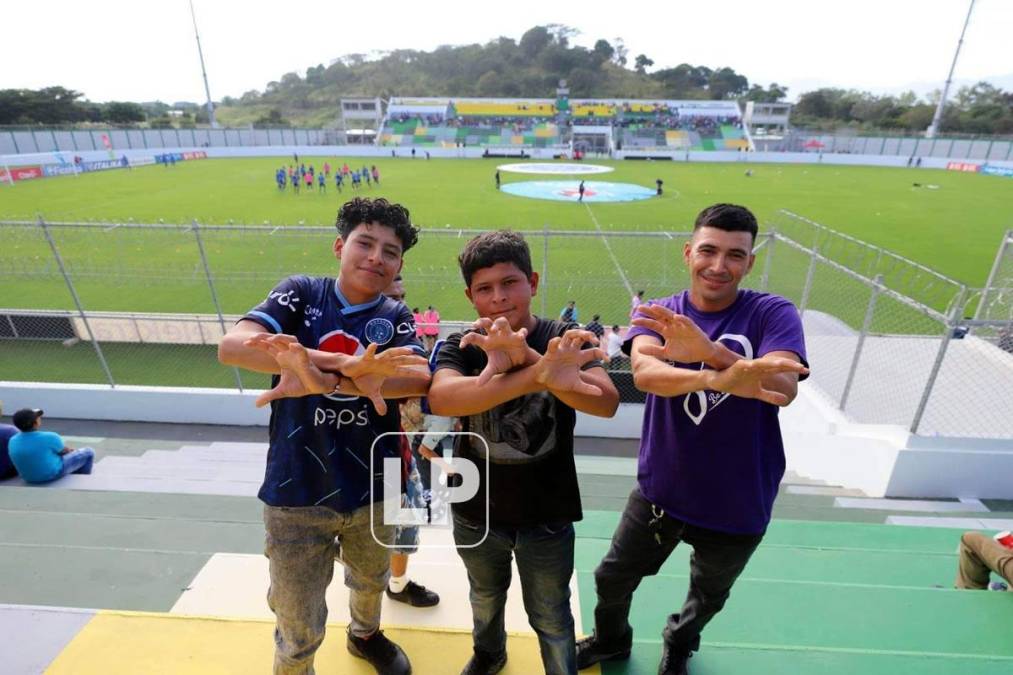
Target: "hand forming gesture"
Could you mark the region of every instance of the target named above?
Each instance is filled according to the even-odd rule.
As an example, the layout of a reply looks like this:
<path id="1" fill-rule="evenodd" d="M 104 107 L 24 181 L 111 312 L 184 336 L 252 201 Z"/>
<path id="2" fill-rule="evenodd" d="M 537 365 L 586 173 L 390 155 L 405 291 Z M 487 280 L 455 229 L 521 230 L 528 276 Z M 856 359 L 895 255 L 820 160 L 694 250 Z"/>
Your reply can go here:
<path id="1" fill-rule="evenodd" d="M 494 375 L 508 372 L 513 369 L 524 365 L 527 359 L 528 347 L 526 340 L 528 332 L 526 327 L 513 332 L 506 318 L 500 317 L 495 320 L 482 318 L 474 322 L 472 331 L 463 336 L 460 343 L 462 349 L 470 345 L 477 346 L 487 354 L 487 365 L 479 375 L 477 383 L 480 386 L 489 382 Z"/>
<path id="2" fill-rule="evenodd" d="M 258 398 L 256 403 L 259 408 L 276 399 L 328 393 L 334 389 L 333 381 L 313 363 L 306 348 L 292 335 L 259 333 L 247 339 L 244 344 L 271 354 L 281 369 L 278 385 Z M 386 414 L 387 406 L 380 392 L 384 380 L 391 376 L 425 377 L 425 373 L 414 367 L 427 365 L 426 359 L 413 353 L 409 347 L 393 348 L 376 355 L 376 344 L 370 344 L 363 355 L 349 357 L 342 366 L 342 374 L 350 378 L 360 393 L 370 399 L 379 414 Z"/>
<path id="3" fill-rule="evenodd" d="M 774 405 L 782 406 L 789 404 L 789 397 L 785 394 L 765 388 L 762 381 L 765 377 L 781 373 L 807 374 L 808 370 L 803 364 L 787 358 L 768 355 L 757 359 L 749 360 L 742 359 L 735 362 L 725 370 L 707 372 L 712 373 L 709 384 L 709 388 L 744 398 L 755 398 Z"/>
<path id="4" fill-rule="evenodd" d="M 260 395 L 256 400 L 256 406 L 261 407 L 276 399 L 299 397 L 328 392 L 328 387 L 325 375 L 313 364 L 305 347 L 299 343 L 294 336 L 279 334 L 257 333 L 246 339 L 245 345 L 268 353 L 275 359 L 281 370 L 278 385 Z"/>
<path id="5" fill-rule="evenodd" d="M 640 348 L 641 353 L 661 359 L 683 363 L 691 363 L 704 362 L 713 356 L 718 348 L 688 316 L 678 314 L 667 308 L 660 305 L 639 305 L 638 312 L 646 317 L 638 316 L 631 321 L 633 325 L 650 330 L 662 336 L 664 345 L 647 344 Z"/>
<path id="6" fill-rule="evenodd" d="M 572 391 L 577 394 L 594 395 L 602 395 L 600 387 L 584 382 L 580 377 L 580 368 L 593 360 L 603 358 L 605 353 L 599 348 L 582 349 L 585 342 L 597 345 L 598 341 L 594 334 L 585 330 L 569 330 L 561 337 L 554 338 L 549 342 L 546 352 L 539 360 L 535 366 L 537 370 L 536 381 L 551 390 L 562 392 Z"/>
<path id="7" fill-rule="evenodd" d="M 341 368 L 342 374 L 352 379 L 356 388 L 371 401 L 379 414 L 385 415 L 387 411 L 386 403 L 381 394 L 381 387 L 387 378 L 398 376 L 424 378 L 428 376 L 428 371 L 419 370 L 417 366 L 427 366 L 427 359 L 414 353 L 411 348 L 401 347 L 388 349 L 378 355 L 376 343 L 371 343 L 362 355 L 350 357 Z"/>

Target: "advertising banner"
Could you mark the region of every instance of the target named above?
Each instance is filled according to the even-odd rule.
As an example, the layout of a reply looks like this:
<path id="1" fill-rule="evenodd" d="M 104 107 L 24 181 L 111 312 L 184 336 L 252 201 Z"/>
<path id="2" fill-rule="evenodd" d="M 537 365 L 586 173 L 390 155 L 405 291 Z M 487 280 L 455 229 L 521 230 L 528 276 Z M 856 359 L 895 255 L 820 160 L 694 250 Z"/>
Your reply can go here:
<path id="1" fill-rule="evenodd" d="M 29 167 L 18 167 L 10 169 L 10 177 L 15 181 L 20 181 L 33 179 L 42 177 L 44 174 L 41 166 L 31 166 Z"/>
<path id="2" fill-rule="evenodd" d="M 984 165 L 981 169 L 982 174 L 1007 177 L 1013 177 L 1013 168 L 1004 167 L 988 165 Z"/>
<path id="3" fill-rule="evenodd" d="M 947 170 L 967 172 L 979 172 L 981 166 L 975 163 L 963 162 L 947 162 Z"/>

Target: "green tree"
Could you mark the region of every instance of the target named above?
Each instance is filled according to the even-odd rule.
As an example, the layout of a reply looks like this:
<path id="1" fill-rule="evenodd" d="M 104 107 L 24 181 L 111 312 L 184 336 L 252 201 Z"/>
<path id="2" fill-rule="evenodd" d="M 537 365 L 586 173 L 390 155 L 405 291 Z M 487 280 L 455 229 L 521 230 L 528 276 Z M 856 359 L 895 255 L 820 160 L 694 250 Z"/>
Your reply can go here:
<path id="1" fill-rule="evenodd" d="M 645 55 L 640 53 L 635 60 L 635 71 L 641 75 L 646 74 L 646 68 L 654 65 L 654 61 Z"/>
<path id="2" fill-rule="evenodd" d="M 145 121 L 146 117 L 144 110 L 139 104 L 128 102 L 118 102 L 114 101 L 106 104 L 104 111 L 104 120 L 114 124 L 127 124 Z"/>

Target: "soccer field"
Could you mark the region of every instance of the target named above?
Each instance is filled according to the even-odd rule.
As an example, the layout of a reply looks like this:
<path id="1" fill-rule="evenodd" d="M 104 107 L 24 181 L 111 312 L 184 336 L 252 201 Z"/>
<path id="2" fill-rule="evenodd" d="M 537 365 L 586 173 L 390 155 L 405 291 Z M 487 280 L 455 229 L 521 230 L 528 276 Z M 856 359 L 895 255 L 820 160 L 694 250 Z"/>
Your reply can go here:
<path id="1" fill-rule="evenodd" d="M 833 228 L 908 257 L 970 285 L 983 285 L 1003 231 L 1012 224 L 1013 180 L 947 171 L 811 165 L 751 165 L 752 176 L 745 176 L 746 165 L 663 162 L 596 162 L 616 169 L 593 179 L 652 186 L 658 177 L 665 181 L 665 195 L 638 202 L 581 204 L 529 199 L 496 191 L 492 175 L 503 160 L 350 159 L 330 157 L 331 166 L 378 164 L 382 185 L 357 191 L 406 204 L 418 226 L 443 230 L 439 235 L 427 233 L 405 259 L 410 304 L 436 304 L 447 318 L 471 317 L 456 269 L 456 256 L 465 242 L 456 228 L 496 228 L 581 230 L 589 236 L 552 239 L 546 251 L 540 236 L 531 240 L 537 270 L 547 251 L 546 313 L 554 315 L 568 298 L 576 298 L 584 314 L 601 310 L 605 320 L 622 319 L 629 285 L 660 295 L 683 283 L 679 239 L 614 239 L 607 249 L 597 231 L 686 232 L 700 208 L 719 201 L 741 203 L 755 210 L 764 230 L 779 209 L 788 209 Z M 340 204 L 354 194 L 348 186 L 339 194 L 331 181 L 326 192 L 277 190 L 273 174 L 284 158 L 194 161 L 25 182 L 0 189 L 0 219 L 31 219 L 41 214 L 49 221 L 81 220 L 219 224 L 331 225 Z M 213 312 L 191 232 L 165 229 L 142 231 L 121 228 L 109 233 L 103 229 L 52 230 L 87 310 Z M 289 273 L 335 274 L 336 266 L 328 248 L 331 234 L 280 230 L 205 231 L 205 243 L 225 313 L 240 313 L 259 300 L 279 277 Z M 6 228 L 0 263 L 6 305 L 27 308 L 68 308 L 73 305 L 38 228 Z M 547 178 L 503 172 L 504 183 Z M 787 256 L 774 260 L 772 280 L 789 261 Z M 320 169 L 325 158 L 302 158 Z M 751 282 L 758 283 L 760 260 Z"/>

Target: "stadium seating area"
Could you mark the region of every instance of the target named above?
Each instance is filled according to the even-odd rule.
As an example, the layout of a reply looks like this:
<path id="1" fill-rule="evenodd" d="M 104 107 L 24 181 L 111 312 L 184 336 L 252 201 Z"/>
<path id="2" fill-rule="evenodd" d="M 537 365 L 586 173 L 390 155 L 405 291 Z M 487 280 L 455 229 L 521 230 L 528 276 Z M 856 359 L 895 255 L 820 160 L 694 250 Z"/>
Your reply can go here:
<path id="1" fill-rule="evenodd" d="M 555 122 L 556 111 L 553 103 L 543 100 L 458 100 L 420 99 L 411 101 L 394 99 L 391 104 L 378 143 L 385 146 L 438 147 L 478 146 L 553 147 L 564 143 L 560 129 Z"/>
<path id="2" fill-rule="evenodd" d="M 723 101 L 601 101 L 571 100 L 569 112 L 560 112 L 554 103 L 548 100 L 456 99 L 392 99 L 378 141 L 379 145 L 420 147 L 501 146 L 542 148 L 566 145 L 569 141 L 572 127 L 610 127 L 616 148 L 630 150 L 687 150 L 700 151 L 749 149 L 749 142 L 742 128 L 740 109 L 736 103 Z"/>

